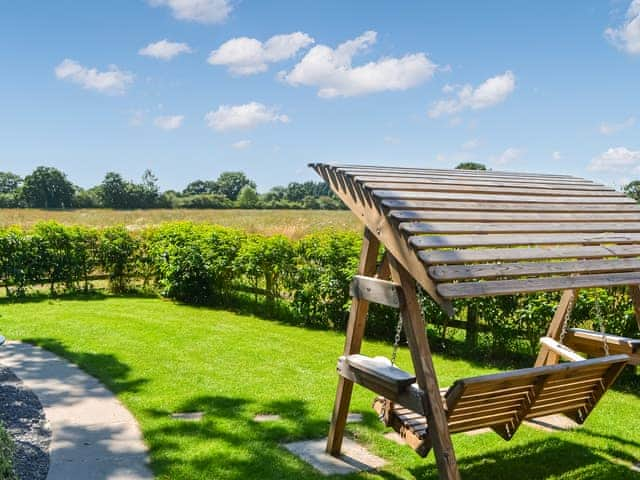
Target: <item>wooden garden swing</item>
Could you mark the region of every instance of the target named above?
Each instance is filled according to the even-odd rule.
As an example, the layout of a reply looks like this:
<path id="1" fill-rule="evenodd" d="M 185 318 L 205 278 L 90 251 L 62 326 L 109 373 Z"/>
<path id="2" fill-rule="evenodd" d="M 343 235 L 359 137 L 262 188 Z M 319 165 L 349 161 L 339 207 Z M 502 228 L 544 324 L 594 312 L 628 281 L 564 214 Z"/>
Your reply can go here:
<path id="1" fill-rule="evenodd" d="M 338 361 L 339 382 L 327 445 L 328 453 L 339 456 L 354 382 L 380 395 L 373 404 L 384 421 L 401 435 L 423 457 L 433 448 L 441 479 L 459 479 L 459 473 L 450 434 L 488 426 L 508 441 L 524 420 L 561 412 L 581 424 L 627 363 L 640 364 L 640 341 L 594 331 L 568 328 L 570 313 L 580 288 L 628 286 L 640 328 L 640 206 L 619 192 L 587 180 L 565 175 L 523 174 L 508 172 L 392 168 L 371 166 L 311 164 L 316 171 L 365 225 L 359 268 L 351 287 L 352 302 L 343 356 Z M 453 315 L 452 299 L 561 290 L 563 294 L 533 368 L 457 380 L 449 389 L 440 390 L 416 291 L 419 284 L 446 313 Z M 360 355 L 369 302 L 398 308 L 415 373 L 403 371 L 388 360 Z M 381 264 L 377 263 L 380 247 L 386 250 Z M 576 350 L 593 357 L 586 360 Z"/>

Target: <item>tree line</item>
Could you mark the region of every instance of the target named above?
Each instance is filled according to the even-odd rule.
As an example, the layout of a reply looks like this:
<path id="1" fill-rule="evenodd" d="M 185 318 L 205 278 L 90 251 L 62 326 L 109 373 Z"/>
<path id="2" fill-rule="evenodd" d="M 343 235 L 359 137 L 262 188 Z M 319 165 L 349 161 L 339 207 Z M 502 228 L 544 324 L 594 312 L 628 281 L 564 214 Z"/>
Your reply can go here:
<path id="1" fill-rule="evenodd" d="M 285 186 L 277 186 L 262 194 L 257 192 L 256 184 L 241 171 L 222 172 L 215 180 L 196 180 L 190 183 L 181 191 L 170 190 L 160 191 L 158 180 L 151 170 L 146 169 L 139 183 L 124 179 L 120 173 L 108 172 L 100 184 L 86 190 L 72 183 L 62 171 L 52 167 L 40 166 L 23 178 L 13 172 L 0 172 L 0 208 L 39 208 L 52 209 L 85 208 L 137 209 L 168 208 L 220 209 L 227 208 L 314 209 L 341 209 L 346 208 L 324 182 L 292 182 Z"/>

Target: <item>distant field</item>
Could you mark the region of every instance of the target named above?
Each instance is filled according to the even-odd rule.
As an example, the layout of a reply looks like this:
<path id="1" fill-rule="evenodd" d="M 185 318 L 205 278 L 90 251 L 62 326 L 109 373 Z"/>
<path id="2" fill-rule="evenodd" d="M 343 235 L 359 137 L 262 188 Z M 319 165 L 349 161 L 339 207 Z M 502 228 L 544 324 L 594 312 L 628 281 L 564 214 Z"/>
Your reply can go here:
<path id="1" fill-rule="evenodd" d="M 132 210 L 126 211 L 99 209 L 82 209 L 65 211 L 30 209 L 0 209 L 0 226 L 20 225 L 28 228 L 41 221 L 54 220 L 65 225 L 80 225 L 98 227 L 114 225 L 124 225 L 131 229 L 136 229 L 171 221 L 191 221 L 199 223 L 211 223 L 238 228 L 251 233 L 274 234 L 282 234 L 292 238 L 299 238 L 307 233 L 331 227 L 343 230 L 359 231 L 361 227 L 356 217 L 349 211 L 299 210 L 208 210 L 182 209 Z"/>

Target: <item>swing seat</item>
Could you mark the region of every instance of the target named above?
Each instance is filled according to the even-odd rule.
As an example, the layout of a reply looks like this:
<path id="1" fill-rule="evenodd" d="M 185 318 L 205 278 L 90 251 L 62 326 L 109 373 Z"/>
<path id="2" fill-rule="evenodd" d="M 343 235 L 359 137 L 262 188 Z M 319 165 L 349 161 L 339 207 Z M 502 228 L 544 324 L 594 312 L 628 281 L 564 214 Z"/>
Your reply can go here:
<path id="1" fill-rule="evenodd" d="M 593 357 L 605 356 L 604 344 L 605 340 L 610 354 L 625 354 L 630 356 L 629 365 L 640 365 L 640 339 L 636 339 L 609 334 L 603 334 L 599 332 L 591 330 L 576 328 L 569 328 L 564 339 L 564 344 L 573 349 Z"/>
<path id="2" fill-rule="evenodd" d="M 629 355 L 612 355 L 612 356 L 547 366 L 530 368 L 457 380 L 451 387 L 441 394 L 450 433 L 462 432 L 489 427 L 506 440 L 510 440 L 522 422 L 526 419 L 555 414 L 564 414 L 578 423 L 583 423 L 604 393 L 615 380 L 629 360 Z M 374 407 L 379 414 L 384 414 L 386 423 L 399 433 L 421 456 L 426 456 L 430 449 L 428 425 L 421 398 L 422 392 L 415 383 L 407 383 L 410 375 L 398 368 L 360 355 L 342 356 L 338 363 L 338 372 L 343 376 L 381 395 L 374 403 Z M 385 411 L 386 398 L 392 402 L 389 411 Z M 376 364 L 383 367 L 377 370 Z"/>

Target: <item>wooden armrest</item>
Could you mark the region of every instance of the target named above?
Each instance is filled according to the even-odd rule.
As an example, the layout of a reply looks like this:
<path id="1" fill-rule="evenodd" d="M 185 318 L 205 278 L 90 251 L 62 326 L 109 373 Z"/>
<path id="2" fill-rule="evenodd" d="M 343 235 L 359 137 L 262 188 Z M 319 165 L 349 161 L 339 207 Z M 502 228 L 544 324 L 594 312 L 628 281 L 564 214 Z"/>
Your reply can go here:
<path id="1" fill-rule="evenodd" d="M 549 337 L 541 337 L 540 341 L 541 345 L 547 348 L 558 355 L 565 360 L 574 362 L 575 361 L 581 361 L 586 359 L 578 354 L 573 350 L 565 345 Z"/>

